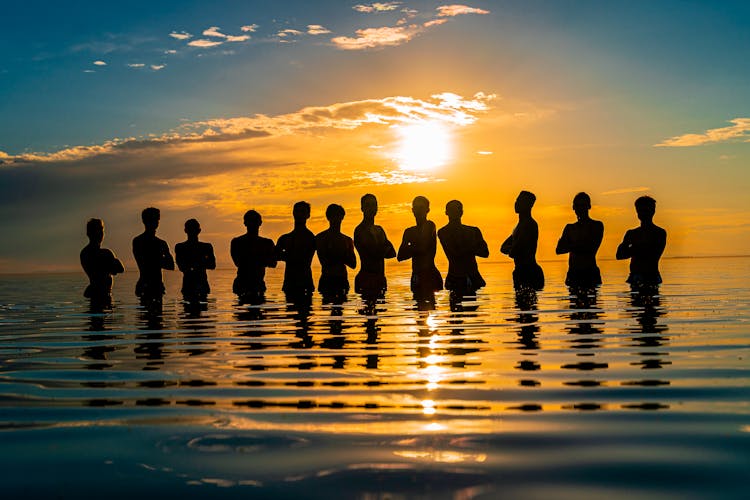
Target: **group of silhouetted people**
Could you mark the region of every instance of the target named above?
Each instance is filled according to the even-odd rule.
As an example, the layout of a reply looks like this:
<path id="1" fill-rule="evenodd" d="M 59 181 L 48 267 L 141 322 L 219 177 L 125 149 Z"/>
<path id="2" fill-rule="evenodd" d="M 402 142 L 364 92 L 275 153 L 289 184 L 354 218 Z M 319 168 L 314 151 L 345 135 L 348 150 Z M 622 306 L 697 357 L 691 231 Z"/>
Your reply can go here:
<path id="1" fill-rule="evenodd" d="M 329 228 L 315 235 L 306 226 L 310 213 L 310 204 L 300 200 L 293 208 L 294 228 L 275 242 L 259 235 L 263 217 L 251 209 L 243 215 L 246 233 L 231 240 L 231 257 L 238 271 L 232 288 L 242 304 L 259 304 L 265 300 L 265 270 L 281 261 L 286 263 L 282 289 L 289 303 L 309 303 L 315 290 L 311 268 L 313 256 L 317 253 L 322 268 L 317 288 L 325 303 L 340 304 L 346 300 L 350 288 L 347 267 L 354 269 L 359 255 L 361 267 L 354 280 L 355 291 L 369 304 L 384 298 L 387 287 L 385 259 L 412 260 L 411 290 L 418 304 L 434 307 L 435 293 L 444 287 L 450 291 L 451 307 L 472 296 L 486 284 L 479 271 L 476 257 L 487 258 L 490 252 L 479 228 L 462 224 L 463 206 L 459 200 L 448 201 L 445 210 L 449 222 L 438 230 L 428 216 L 430 206 L 427 198 L 418 195 L 411 204 L 416 225 L 405 229 L 398 253 L 381 226 L 375 223 L 378 205 L 375 195 L 367 194 L 361 197 L 362 220 L 355 230 L 353 239 L 340 231 L 345 212 L 341 205 L 331 204 L 325 210 Z M 160 302 L 165 290 L 161 270 L 174 270 L 175 264 L 183 274 L 182 295 L 187 302 L 205 301 L 210 290 L 206 271 L 217 267 L 212 244 L 199 241 L 200 225 L 194 218 L 185 222 L 186 241 L 176 244 L 174 260 L 166 242 L 155 235 L 161 215 L 158 209 L 151 207 L 142 211 L 144 231 L 133 239 L 133 252 L 140 274 L 135 291 L 143 303 Z M 604 224 L 590 218 L 591 200 L 587 193 L 578 193 L 572 203 L 578 221 L 566 225 L 556 247 L 556 254 L 570 254 L 566 283 L 572 290 L 591 289 L 603 283 L 595 258 L 603 237 Z M 628 281 L 634 289 L 657 286 L 662 281 L 657 265 L 666 245 L 666 231 L 653 223 L 655 199 L 643 195 L 634 202 L 641 226 L 627 231 L 616 253 L 616 259 L 631 259 Z M 499 250 L 514 260 L 513 286 L 518 292 L 542 290 L 545 275 L 536 260 L 539 228 L 531 213 L 536 197 L 532 192 L 522 191 L 514 203 L 519 222 Z M 81 252 L 81 263 L 91 282 L 83 295 L 104 306 L 110 302 L 113 275 L 123 272 L 123 265 L 110 250 L 101 248 L 105 226 L 100 219 L 90 219 L 87 224 L 89 243 Z M 448 272 L 444 281 L 434 262 L 438 239 L 448 260 Z"/>

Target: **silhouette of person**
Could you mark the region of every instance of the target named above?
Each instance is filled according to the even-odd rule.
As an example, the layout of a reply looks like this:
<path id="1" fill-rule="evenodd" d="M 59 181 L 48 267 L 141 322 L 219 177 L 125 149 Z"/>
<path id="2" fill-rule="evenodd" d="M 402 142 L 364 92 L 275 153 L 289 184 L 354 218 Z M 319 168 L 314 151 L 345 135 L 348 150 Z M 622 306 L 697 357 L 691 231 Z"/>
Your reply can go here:
<path id="1" fill-rule="evenodd" d="M 579 289 L 591 289 L 602 283 L 600 271 L 596 262 L 596 254 L 602 241 L 604 228 L 603 223 L 590 218 L 589 213 L 591 202 L 589 195 L 581 191 L 573 198 L 573 209 L 577 217 L 577 222 L 566 225 L 556 247 L 556 255 L 569 253 L 569 265 L 565 283 L 569 287 Z"/>
<path id="2" fill-rule="evenodd" d="M 417 302 L 426 302 L 434 304 L 434 296 L 435 292 L 443 289 L 443 282 L 442 277 L 434 262 L 437 244 L 436 227 L 433 221 L 426 219 L 430 210 L 429 201 L 425 196 L 417 196 L 412 203 L 412 212 L 415 218 L 416 225 L 408 228 L 404 231 L 401 244 L 398 251 L 397 260 L 402 261 L 412 258 L 411 290 Z"/>
<path id="3" fill-rule="evenodd" d="M 144 225 L 144 232 L 133 239 L 132 246 L 135 259 L 139 269 L 140 275 L 136 285 L 136 295 L 147 301 L 160 301 L 165 289 L 162 279 L 162 269 L 174 270 L 174 262 L 167 243 L 155 235 L 160 219 L 160 210 L 151 206 L 142 211 L 141 217 Z"/>
<path id="4" fill-rule="evenodd" d="M 540 291 L 544 285 L 544 276 L 541 267 L 537 264 L 535 256 L 538 242 L 538 225 L 531 215 L 531 210 L 536 200 L 536 196 L 532 193 L 527 191 L 521 191 L 516 199 L 514 207 L 515 211 L 518 215 L 518 223 L 511 234 L 501 246 L 501 253 L 506 254 L 514 260 L 515 268 L 513 272 L 514 289 L 529 288 Z"/>
<path id="5" fill-rule="evenodd" d="M 385 274 L 385 259 L 396 258 L 396 252 L 392 244 L 388 239 L 382 227 L 374 223 L 378 208 L 377 199 L 373 194 L 366 194 L 361 197 L 361 209 L 363 216 L 361 223 L 354 230 L 354 245 L 360 257 L 360 270 L 355 277 L 355 292 L 361 294 L 364 299 L 369 301 L 383 298 L 387 287 L 387 282 Z"/>
<path id="6" fill-rule="evenodd" d="M 111 250 L 101 247 L 104 236 L 104 222 L 100 219 L 92 218 L 87 222 L 86 233 L 90 243 L 80 251 L 80 261 L 83 269 L 89 279 L 89 283 L 84 292 L 84 297 L 91 299 L 92 309 L 98 309 L 94 306 L 105 307 L 111 305 L 111 292 L 113 281 L 113 275 L 124 272 L 124 267 Z"/>
<path id="7" fill-rule="evenodd" d="M 277 259 L 285 262 L 284 279 L 282 289 L 285 294 L 289 303 L 300 303 L 309 302 L 315 289 L 312 276 L 311 265 L 316 248 L 315 236 L 306 226 L 306 222 L 310 217 L 310 204 L 304 201 L 300 201 L 293 206 L 294 229 L 290 232 L 281 236 L 276 245 Z"/>
<path id="8" fill-rule="evenodd" d="M 662 281 L 658 266 L 659 260 L 662 255 L 666 245 L 666 231 L 652 222 L 655 213 L 656 201 L 648 196 L 641 196 L 635 202 L 635 207 L 638 217 L 641 222 L 639 227 L 628 230 L 625 234 L 622 242 L 617 249 L 616 256 L 617 260 L 631 259 L 630 266 L 630 273 L 627 281 L 633 288 L 652 287 L 658 286 Z"/>
<path id="9" fill-rule="evenodd" d="M 217 268 L 212 244 L 198 241 L 198 236 L 201 231 L 200 223 L 195 219 L 190 219 L 185 222 L 184 230 L 187 236 L 187 241 L 175 245 L 175 257 L 178 268 L 183 274 L 182 293 L 185 300 L 192 302 L 205 301 L 210 292 L 210 288 L 207 277 L 206 270 Z"/>
<path id="10" fill-rule="evenodd" d="M 343 207 L 337 204 L 330 204 L 326 210 L 326 217 L 329 222 L 329 228 L 316 235 L 316 246 L 318 258 L 322 268 L 318 288 L 323 298 L 323 303 L 341 304 L 345 302 L 349 289 L 348 277 L 346 267 L 356 268 L 356 260 L 353 239 L 341 233 L 341 224 L 345 215 L 345 211 Z"/>
<path id="11" fill-rule="evenodd" d="M 264 280 L 266 267 L 276 267 L 276 256 L 274 242 L 270 239 L 259 236 L 259 229 L 262 224 L 262 217 L 256 210 L 249 210 L 244 215 L 244 224 L 247 229 L 246 234 L 236 237 L 231 241 L 230 248 L 231 257 L 237 268 L 237 275 L 233 283 L 233 292 L 238 295 L 240 302 L 255 304 L 264 302 L 266 287 Z"/>
<path id="12" fill-rule="evenodd" d="M 449 219 L 449 223 L 438 231 L 437 235 L 449 262 L 449 267 L 445 282 L 445 286 L 450 292 L 451 307 L 458 306 L 464 297 L 475 295 L 477 290 L 487 284 L 479 272 L 476 257 L 485 258 L 489 256 L 488 247 L 479 228 L 462 224 L 463 206 L 461 202 L 457 200 L 447 202 L 445 212 Z"/>

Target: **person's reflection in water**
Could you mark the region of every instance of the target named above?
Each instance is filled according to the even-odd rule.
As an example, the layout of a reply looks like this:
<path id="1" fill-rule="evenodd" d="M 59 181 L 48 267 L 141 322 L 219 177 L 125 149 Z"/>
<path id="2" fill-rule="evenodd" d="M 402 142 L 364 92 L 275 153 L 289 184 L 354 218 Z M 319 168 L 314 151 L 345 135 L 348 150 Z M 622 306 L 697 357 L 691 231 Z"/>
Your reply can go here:
<path id="1" fill-rule="evenodd" d="M 282 290 L 285 294 L 287 302 L 297 304 L 301 307 L 310 303 L 312 295 L 315 289 L 312 276 L 311 265 L 316 248 L 316 241 L 315 236 L 306 226 L 307 221 L 310 217 L 310 204 L 304 201 L 296 202 L 293 208 L 294 229 L 290 232 L 281 236 L 276 243 L 277 260 L 285 262 L 284 277 Z"/>
<path id="2" fill-rule="evenodd" d="M 533 193 L 526 191 L 521 191 L 515 202 L 514 209 L 518 216 L 518 223 L 511 235 L 501 244 L 501 252 L 514 260 L 515 268 L 513 272 L 514 289 L 530 288 L 539 291 L 544 287 L 544 275 L 542 269 L 536 261 L 536 254 L 538 239 L 538 225 L 530 213 L 537 197 Z"/>
<path id="3" fill-rule="evenodd" d="M 117 349 L 115 345 L 105 344 L 104 342 L 112 340 L 116 337 L 108 334 L 99 333 L 109 330 L 108 325 L 112 320 L 111 316 L 108 314 L 111 310 L 111 303 L 104 303 L 97 298 L 91 296 L 89 307 L 88 329 L 92 334 L 83 336 L 84 340 L 92 343 L 82 351 L 82 358 L 96 361 L 86 365 L 85 368 L 91 370 L 101 370 L 113 367 L 112 363 L 108 362 L 108 354 L 115 351 Z"/>
<path id="4" fill-rule="evenodd" d="M 355 277 L 355 292 L 361 295 L 365 303 L 373 303 L 378 300 L 383 299 L 387 288 L 387 282 L 385 274 L 385 259 L 396 258 L 396 252 L 382 227 L 374 223 L 378 208 L 377 198 L 371 194 L 364 194 L 361 199 L 361 210 L 364 217 L 354 232 L 354 245 L 360 257 L 360 270 Z"/>
<path id="5" fill-rule="evenodd" d="M 601 336 L 603 323 L 600 319 L 602 311 L 598 308 L 598 289 L 595 285 L 589 288 L 581 287 L 571 287 L 569 298 L 570 313 L 566 316 L 569 320 L 566 326 L 566 331 L 572 336 L 569 341 L 576 355 L 576 362 L 563 364 L 562 369 L 573 370 L 590 374 L 589 378 L 565 382 L 565 385 L 587 387 L 601 386 L 602 382 L 594 374 L 609 367 L 608 363 L 596 359 L 596 348 L 600 347 L 602 342 Z"/>
<path id="6" fill-rule="evenodd" d="M 665 334 L 668 329 L 667 323 L 659 323 L 659 319 L 666 314 L 666 309 L 663 305 L 658 291 L 653 288 L 645 287 L 631 291 L 630 298 L 630 313 L 637 325 L 629 328 L 629 332 L 635 334 L 632 345 L 638 349 L 634 354 L 644 358 L 631 364 L 645 370 L 660 369 L 672 363 L 663 357 L 669 355 L 663 348 L 668 345 L 669 339 Z M 667 385 L 669 382 L 660 382 L 659 385 Z"/>
<path id="7" fill-rule="evenodd" d="M 112 300 L 111 293 L 113 281 L 113 275 L 124 272 L 124 267 L 111 250 L 101 247 L 104 236 L 104 222 L 100 219 L 91 218 L 86 224 L 86 233 L 90 243 L 80 251 L 80 261 L 83 269 L 89 279 L 89 283 L 84 292 L 84 297 L 89 298 L 92 311 L 111 307 Z"/>
<path id="8" fill-rule="evenodd" d="M 657 293 L 659 285 L 662 281 L 658 266 L 659 260 L 662 255 L 666 245 L 666 231 L 652 222 L 655 214 L 656 201 L 648 196 L 641 196 L 635 202 L 635 208 L 639 219 L 641 223 L 639 227 L 627 231 L 622 242 L 617 249 L 616 256 L 618 260 L 630 259 L 630 273 L 627 281 L 634 290 L 644 289 L 647 293 Z"/>
<path id="9" fill-rule="evenodd" d="M 321 274 L 318 286 L 319 292 L 322 296 L 324 304 L 342 304 L 346 301 L 349 289 L 347 267 L 354 269 L 356 266 L 353 239 L 341 233 L 341 224 L 346 213 L 342 206 L 335 204 L 330 204 L 326 210 L 326 217 L 329 222 L 329 228 L 316 235 L 316 245 L 318 258 L 321 265 Z"/>
<path id="10" fill-rule="evenodd" d="M 175 257 L 178 268 L 183 274 L 183 279 L 181 291 L 186 302 L 198 303 L 206 301 L 210 290 L 207 275 L 207 270 L 216 268 L 216 262 L 212 245 L 208 243 L 199 241 L 198 237 L 201 231 L 200 223 L 195 219 L 190 219 L 185 222 L 184 229 L 187 236 L 187 241 L 175 245 Z"/>
<path id="11" fill-rule="evenodd" d="M 437 244 L 436 227 L 433 221 L 426 219 L 430 209 L 428 198 L 418 195 L 412 202 L 412 212 L 415 218 L 416 225 L 408 228 L 404 232 L 397 256 L 398 261 L 412 259 L 412 271 L 410 287 L 419 310 L 431 310 L 435 308 L 435 292 L 443 289 L 443 282 L 442 277 L 434 262 Z"/>
<path id="12" fill-rule="evenodd" d="M 479 228 L 462 224 L 463 206 L 461 202 L 457 200 L 447 202 L 445 212 L 449 219 L 448 224 L 441 228 L 437 234 L 443 249 L 449 262 L 449 267 L 444 286 L 450 291 L 450 300 L 451 310 L 466 310 L 468 306 L 463 305 L 464 300 L 475 297 L 477 290 L 487 285 L 479 272 L 476 257 L 485 258 L 489 256 L 489 250 Z"/>
<path id="13" fill-rule="evenodd" d="M 141 218 L 144 225 L 144 232 L 134 238 L 132 243 L 133 253 L 140 273 L 135 292 L 144 307 L 151 307 L 151 303 L 161 303 L 165 289 L 162 277 L 162 269 L 169 270 L 174 270 L 174 262 L 167 243 L 156 236 L 156 231 L 159 225 L 160 217 L 160 211 L 152 206 L 142 210 Z"/>
<path id="14" fill-rule="evenodd" d="M 215 328 L 213 323 L 214 317 L 202 314 L 208 310 L 208 302 L 204 301 L 189 301 L 187 300 L 183 302 L 183 312 L 180 318 L 180 328 L 184 331 L 183 335 L 185 348 L 189 356 L 197 356 L 216 351 L 214 342 L 208 342 L 201 340 L 201 338 L 210 336 L 210 331 Z"/>
<path id="15" fill-rule="evenodd" d="M 532 372 L 540 370 L 540 364 L 534 359 L 540 347 L 537 335 L 540 329 L 538 322 L 539 318 L 537 311 L 537 296 L 536 291 L 530 288 L 517 289 L 515 296 L 515 303 L 518 313 L 516 320 L 518 324 L 517 333 L 518 348 L 523 356 L 516 366 L 516 369 L 525 372 Z M 524 386 L 531 387 L 540 386 L 540 381 L 530 378 L 525 374 L 523 379 L 519 380 L 519 385 Z"/>
<path id="16" fill-rule="evenodd" d="M 237 275 L 233 283 L 233 291 L 239 298 L 241 304 L 261 304 L 265 302 L 266 285 L 264 280 L 267 267 L 276 267 L 276 259 L 275 246 L 272 240 L 259 236 L 259 230 L 262 224 L 261 214 L 254 210 L 250 210 L 245 213 L 243 220 L 246 230 L 246 234 L 234 238 L 231 242 L 230 249 L 231 257 L 237 269 Z"/>
<path id="17" fill-rule="evenodd" d="M 146 363 L 142 370 L 159 370 L 164 363 L 164 343 L 160 341 L 164 338 L 163 332 L 159 331 L 164 329 L 163 316 L 163 306 L 161 300 L 152 300 L 143 303 L 139 313 L 139 329 L 144 330 L 145 333 L 137 335 L 137 339 L 143 342 L 137 344 L 134 349 L 136 355 L 136 359 L 145 359 Z"/>
<path id="18" fill-rule="evenodd" d="M 565 284 L 574 289 L 590 289 L 602 283 L 600 271 L 596 262 L 596 254 L 602 241 L 604 229 L 603 223 L 590 218 L 591 201 L 588 193 L 580 192 L 573 199 L 573 209 L 577 217 L 577 222 L 566 225 L 556 247 L 556 254 L 569 254 L 569 264 Z"/>

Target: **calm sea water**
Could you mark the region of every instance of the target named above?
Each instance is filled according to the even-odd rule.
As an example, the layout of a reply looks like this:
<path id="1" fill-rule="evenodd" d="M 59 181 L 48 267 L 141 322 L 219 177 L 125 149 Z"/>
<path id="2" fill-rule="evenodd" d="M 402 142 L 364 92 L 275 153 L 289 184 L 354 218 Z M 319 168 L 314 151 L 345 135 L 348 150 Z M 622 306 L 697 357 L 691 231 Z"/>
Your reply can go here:
<path id="1" fill-rule="evenodd" d="M 167 273 L 168 290 L 161 315 L 140 309 L 133 295 L 134 273 L 116 278 L 114 309 L 93 315 L 81 295 L 86 281 L 81 273 L 0 277 L 0 487 L 4 497 L 131 498 L 135 494 L 154 496 L 273 498 L 579 498 L 583 497 L 746 498 L 750 468 L 750 258 L 664 260 L 664 283 L 657 298 L 632 296 L 625 285 L 626 263 L 602 261 L 604 284 L 595 298 L 573 301 L 563 285 L 565 263 L 545 263 L 548 285 L 535 304 L 517 304 L 512 290 L 509 265 L 480 263 L 489 286 L 478 294 L 475 311 L 450 313 L 445 295 L 439 295 L 435 312 L 416 311 L 408 289 L 409 265 L 390 265 L 388 300 L 367 317 L 353 294 L 339 316 L 315 300 L 309 317 L 288 308 L 279 294 L 281 270 L 270 271 L 268 303 L 260 307 L 240 307 L 231 293 L 232 271 L 217 271 L 209 275 L 215 292 L 204 308 L 186 307 L 179 299 L 179 273 Z"/>

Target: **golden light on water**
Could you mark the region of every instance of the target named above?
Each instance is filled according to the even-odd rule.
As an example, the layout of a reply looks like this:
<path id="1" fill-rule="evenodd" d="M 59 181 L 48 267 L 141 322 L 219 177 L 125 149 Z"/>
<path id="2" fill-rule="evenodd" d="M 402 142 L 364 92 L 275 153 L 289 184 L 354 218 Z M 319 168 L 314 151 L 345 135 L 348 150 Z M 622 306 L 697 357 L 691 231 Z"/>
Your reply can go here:
<path id="1" fill-rule="evenodd" d="M 400 168 L 411 171 L 431 171 L 443 166 L 448 163 L 452 155 L 452 138 L 449 128 L 440 122 L 424 122 L 396 127 L 400 139 L 395 154 L 395 158 Z"/>

